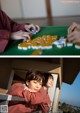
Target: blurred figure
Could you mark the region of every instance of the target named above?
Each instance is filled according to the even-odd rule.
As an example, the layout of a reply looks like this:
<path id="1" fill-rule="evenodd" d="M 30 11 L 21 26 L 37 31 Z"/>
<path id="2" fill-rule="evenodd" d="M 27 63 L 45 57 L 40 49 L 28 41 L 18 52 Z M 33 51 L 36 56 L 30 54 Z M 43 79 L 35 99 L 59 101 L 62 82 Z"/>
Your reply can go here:
<path id="1" fill-rule="evenodd" d="M 45 80 L 43 86 L 44 88 L 48 90 L 48 88 L 52 87 L 53 85 L 54 78 L 53 77 L 49 72 L 48 75 L 45 75 Z"/>

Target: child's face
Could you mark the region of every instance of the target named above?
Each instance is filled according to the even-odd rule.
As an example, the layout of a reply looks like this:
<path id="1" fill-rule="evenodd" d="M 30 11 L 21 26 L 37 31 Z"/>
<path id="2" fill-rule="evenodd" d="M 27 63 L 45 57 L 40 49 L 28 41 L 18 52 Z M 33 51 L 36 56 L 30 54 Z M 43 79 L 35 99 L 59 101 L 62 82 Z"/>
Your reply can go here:
<path id="1" fill-rule="evenodd" d="M 46 85 L 48 87 L 52 87 L 53 85 L 53 79 L 49 77 L 48 81 Z"/>
<path id="2" fill-rule="evenodd" d="M 32 92 L 36 92 L 39 91 L 42 86 L 42 81 L 38 82 L 40 81 L 34 80 L 29 81 L 31 82 L 27 82 L 28 89 L 29 88 L 30 88 Z"/>

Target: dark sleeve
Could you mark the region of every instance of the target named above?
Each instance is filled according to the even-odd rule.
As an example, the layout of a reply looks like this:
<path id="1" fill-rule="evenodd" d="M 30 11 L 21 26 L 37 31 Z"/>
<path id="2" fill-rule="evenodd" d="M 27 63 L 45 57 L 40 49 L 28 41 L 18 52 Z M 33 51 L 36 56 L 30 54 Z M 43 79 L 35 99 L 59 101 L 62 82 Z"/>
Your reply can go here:
<path id="1" fill-rule="evenodd" d="M 5 30 L 0 30 L 0 54 L 2 51 L 3 53 L 5 49 L 8 44 L 10 37 L 11 33 L 9 31 Z"/>
<path id="2" fill-rule="evenodd" d="M 4 12 L 0 10 L 0 22 L 1 22 L 1 25 L 3 29 L 5 29 L 11 32 L 16 32 L 16 31 L 22 30 L 25 31 L 24 26 L 25 24 L 19 24 L 10 19 Z M 26 24 L 27 24 L 27 23 Z"/>
<path id="3" fill-rule="evenodd" d="M 11 33 L 9 31 L 5 30 L 0 30 L 0 39 L 4 39 L 9 40 Z"/>

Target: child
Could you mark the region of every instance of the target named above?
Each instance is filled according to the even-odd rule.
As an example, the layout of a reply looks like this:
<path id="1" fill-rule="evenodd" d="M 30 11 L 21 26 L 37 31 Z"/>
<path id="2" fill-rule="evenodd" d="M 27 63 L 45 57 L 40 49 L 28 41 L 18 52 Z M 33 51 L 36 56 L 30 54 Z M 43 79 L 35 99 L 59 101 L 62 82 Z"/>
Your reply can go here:
<path id="1" fill-rule="evenodd" d="M 1 9 L 0 11 L 0 52 L 3 52 L 5 49 L 10 39 L 14 40 L 18 40 L 23 39 L 25 41 L 28 39 L 26 38 L 30 39 L 33 33 L 32 31 L 38 32 L 40 29 L 41 28 L 37 25 L 35 25 L 27 23 L 23 24 L 19 24 L 10 19 Z"/>
<path id="2" fill-rule="evenodd" d="M 54 78 L 53 77 L 49 72 L 48 75 L 46 73 L 45 77 L 44 88 L 48 90 L 48 88 L 52 87 L 53 86 L 53 82 Z"/>
<path id="3" fill-rule="evenodd" d="M 43 92 L 45 89 L 46 94 L 49 95 L 48 93 L 48 89 L 53 86 L 53 82 L 54 80 L 53 76 L 49 73 L 45 74 L 44 73 L 45 80 L 43 86 L 42 90 L 43 88 Z M 50 102 L 49 111 L 51 113 L 52 103 L 53 102 Z"/>
<path id="4" fill-rule="evenodd" d="M 32 113 L 33 111 L 40 110 L 44 113 L 47 113 L 49 109 L 50 105 L 50 99 L 47 93 L 42 93 L 42 90 L 41 92 L 44 77 L 42 73 L 38 71 L 33 70 L 31 71 L 30 71 L 27 73 L 25 81 L 26 81 L 25 84 L 19 83 L 13 84 L 9 91 L 8 90 L 8 94 L 10 94 L 16 96 L 23 97 L 25 100 L 25 102 L 18 102 L 15 104 L 11 104 L 11 106 L 9 106 L 9 112 L 7 113 Z"/>
<path id="5" fill-rule="evenodd" d="M 68 29 L 68 36 L 67 37 L 70 42 L 75 43 L 80 43 L 80 24 L 78 24 L 74 22 Z"/>

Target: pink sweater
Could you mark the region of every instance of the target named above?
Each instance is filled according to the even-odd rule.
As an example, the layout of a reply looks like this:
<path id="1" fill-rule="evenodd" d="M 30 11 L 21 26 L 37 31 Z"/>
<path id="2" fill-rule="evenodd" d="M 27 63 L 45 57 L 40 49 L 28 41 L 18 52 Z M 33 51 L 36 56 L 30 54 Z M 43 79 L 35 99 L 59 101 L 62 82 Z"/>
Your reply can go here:
<path id="1" fill-rule="evenodd" d="M 47 113 L 49 109 L 50 105 L 50 99 L 47 92 L 46 92 L 42 94 L 42 93 L 44 90 L 42 87 L 38 92 L 34 93 L 24 89 L 24 85 L 21 83 L 16 83 L 13 85 L 12 86 L 8 92 L 8 94 L 15 95 L 16 96 L 23 97 L 25 100 L 25 102 L 14 102 L 12 103 L 11 101 L 11 105 L 9 107 L 9 112 L 7 113 L 32 113 L 34 111 L 38 110 L 42 110 L 43 113 Z"/>

